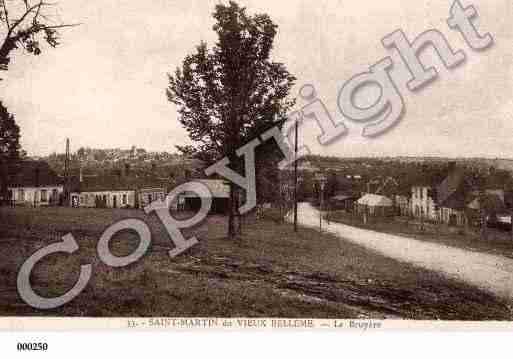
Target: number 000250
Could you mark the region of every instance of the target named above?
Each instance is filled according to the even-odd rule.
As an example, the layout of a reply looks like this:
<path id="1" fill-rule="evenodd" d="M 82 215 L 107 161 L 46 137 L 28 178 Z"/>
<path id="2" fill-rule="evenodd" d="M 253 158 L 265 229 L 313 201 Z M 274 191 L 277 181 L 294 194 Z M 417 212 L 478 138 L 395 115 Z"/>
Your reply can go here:
<path id="1" fill-rule="evenodd" d="M 49 348 L 47 343 L 18 343 L 17 346 L 17 350 L 20 351 L 45 351 Z"/>

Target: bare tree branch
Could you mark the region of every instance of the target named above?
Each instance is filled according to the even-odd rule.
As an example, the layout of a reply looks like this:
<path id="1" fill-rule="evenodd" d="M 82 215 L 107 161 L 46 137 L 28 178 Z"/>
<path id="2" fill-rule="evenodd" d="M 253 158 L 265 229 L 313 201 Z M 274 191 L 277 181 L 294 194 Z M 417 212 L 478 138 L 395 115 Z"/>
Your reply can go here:
<path id="1" fill-rule="evenodd" d="M 8 12 L 6 5 L 5 0 L 0 0 L 2 1 L 2 5 L 3 9 L 4 18 L 3 20 L 5 21 L 7 28 L 8 32 L 10 28 Z"/>
<path id="2" fill-rule="evenodd" d="M 0 70 L 6 70 L 10 61 L 10 55 L 13 50 L 22 47 L 29 53 L 36 55 L 41 53 L 41 43 L 45 42 L 52 47 L 56 47 L 59 43 L 59 29 L 77 26 L 78 24 L 64 24 L 59 21 L 54 22 L 52 17 L 45 13 L 43 9 L 53 7 L 56 3 L 39 0 L 33 4 L 31 0 L 12 0 L 11 3 L 18 4 L 17 9 L 19 16 L 17 19 L 13 19 L 10 14 L 9 9 L 6 0 L 1 0 L 0 15 L 0 22 L 4 22 L 7 29 L 6 34 L 2 42 L 0 42 Z"/>
<path id="3" fill-rule="evenodd" d="M 30 13 L 32 13 L 33 10 L 38 9 L 35 17 L 33 18 L 36 19 L 37 15 L 37 13 L 39 13 L 40 8 L 44 5 L 43 1 L 40 1 L 39 3 L 33 6 L 26 10 L 26 11 L 22 16 L 22 17 L 15 22 L 12 27 L 10 27 L 7 37 L 9 37 L 16 28 L 16 27 L 20 25 Z M 4 0 L 4 4 L 5 2 L 5 0 Z"/>

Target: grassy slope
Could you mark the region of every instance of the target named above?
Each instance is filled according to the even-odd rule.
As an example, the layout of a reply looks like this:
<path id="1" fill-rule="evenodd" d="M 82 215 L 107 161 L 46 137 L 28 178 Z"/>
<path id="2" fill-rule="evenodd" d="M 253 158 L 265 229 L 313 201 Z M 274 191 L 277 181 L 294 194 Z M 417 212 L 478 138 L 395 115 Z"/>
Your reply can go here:
<path id="1" fill-rule="evenodd" d="M 506 302 L 459 282 L 442 277 L 438 274 L 390 259 L 327 235 L 320 235 L 313 230 L 303 229 L 295 236 L 289 225 L 278 224 L 271 220 L 248 223 L 244 237 L 235 243 L 225 238 L 225 218 L 211 216 L 207 222 L 193 231 L 202 242 L 186 253 L 172 259 L 167 254 L 170 244 L 164 229 L 154 217 L 147 217 L 140 211 L 54 208 L 45 209 L 1 208 L 0 213 L 0 244 L 0 315 L 133 316 L 314 317 L 318 318 L 395 317 L 414 319 L 457 319 L 462 320 L 511 319 L 511 310 Z M 81 246 L 79 253 L 74 255 L 56 254 L 48 257 L 37 266 L 32 278 L 35 288 L 41 295 L 54 296 L 64 293 L 78 278 L 78 264 L 93 263 L 93 276 L 88 286 L 75 300 L 56 310 L 36 311 L 22 302 L 16 294 L 16 277 L 18 268 L 35 250 L 56 240 L 71 231 Z M 136 263 L 121 269 L 110 268 L 100 262 L 94 248 L 103 229 L 116 220 L 128 217 L 141 217 L 149 223 L 153 233 L 152 245 L 148 254 Z M 126 255 L 137 246 L 137 240 L 130 232 L 121 232 L 111 244 L 116 255 Z"/>
<path id="2" fill-rule="evenodd" d="M 414 223 L 398 222 L 390 218 L 384 220 L 371 218 L 369 224 L 363 224 L 361 218 L 341 211 L 335 211 L 330 214 L 331 220 L 342 223 L 362 228 L 393 234 L 406 236 L 420 240 L 438 243 L 469 250 L 476 251 L 513 258 L 513 241 L 511 233 L 492 228 L 487 228 L 487 240 L 481 239 L 478 233 L 473 233 L 461 234 L 450 232 L 448 227 L 444 225 L 441 230 L 437 234 L 435 226 L 426 226 L 424 231 L 420 233 L 418 221 Z"/>

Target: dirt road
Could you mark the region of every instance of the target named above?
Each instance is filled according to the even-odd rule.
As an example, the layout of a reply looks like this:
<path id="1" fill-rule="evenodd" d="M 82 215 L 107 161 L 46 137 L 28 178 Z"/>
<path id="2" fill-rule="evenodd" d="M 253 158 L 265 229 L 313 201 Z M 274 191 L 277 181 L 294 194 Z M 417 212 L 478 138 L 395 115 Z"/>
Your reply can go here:
<path id="1" fill-rule="evenodd" d="M 502 297 L 513 299 L 513 260 L 505 257 L 470 251 L 438 244 L 426 242 L 405 237 L 372 231 L 332 222 L 329 225 L 323 220 L 323 229 L 337 235 L 342 239 L 350 241 L 395 259 L 409 262 L 422 267 L 440 272 L 449 277 L 461 280 Z M 298 209 L 298 222 L 306 227 L 319 228 L 319 211 L 307 203 L 300 203 Z"/>

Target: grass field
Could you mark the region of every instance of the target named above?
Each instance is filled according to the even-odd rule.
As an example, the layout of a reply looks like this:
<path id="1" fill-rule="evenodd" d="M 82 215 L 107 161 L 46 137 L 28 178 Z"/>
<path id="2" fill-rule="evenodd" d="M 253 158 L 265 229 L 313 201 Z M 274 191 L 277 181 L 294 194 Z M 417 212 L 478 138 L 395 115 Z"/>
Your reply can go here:
<path id="1" fill-rule="evenodd" d="M 378 218 L 370 218 L 368 223 L 364 224 L 361 218 L 343 211 L 334 211 L 330 213 L 330 219 L 333 221 L 366 229 L 387 233 L 406 236 L 420 240 L 438 243 L 467 250 L 476 251 L 513 258 L 513 242 L 512 233 L 493 228 L 487 228 L 487 238 L 483 240 L 477 232 L 468 232 L 463 234 L 453 229 L 452 232 L 446 225 L 442 225 L 437 232 L 435 225 L 426 225 L 424 230 L 420 232 L 418 220 L 416 222 L 403 220 L 404 221 L 398 221 L 393 218 L 380 219 Z"/>
<path id="2" fill-rule="evenodd" d="M 384 318 L 468 320 L 512 320 L 511 309 L 507 302 L 463 283 L 447 279 L 436 273 L 390 259 L 325 234 L 302 228 L 296 235 L 290 225 L 280 224 L 277 220 L 248 221 L 244 235 L 235 242 L 225 237 L 226 219 L 219 216 L 212 216 L 202 225 L 190 231 L 200 239 L 200 243 L 176 258 L 169 258 L 168 251 L 172 246 L 159 220 L 136 210 L 116 210 L 53 208 L 0 208 L 0 315 L 79 316 L 97 317 L 116 316 L 188 316 L 243 317 Z M 35 291 L 45 296 L 57 296 L 67 291 L 76 281 L 80 264 L 93 263 L 93 276 L 86 289 L 70 303 L 54 310 L 42 311 L 33 309 L 21 301 L 16 292 L 16 274 L 24 260 L 41 247 L 56 241 L 69 232 L 73 234 L 80 246 L 79 254 L 56 254 L 45 258 L 35 269 L 31 278 Z M 111 268 L 102 263 L 96 254 L 96 244 L 103 230 L 114 221 L 130 217 L 143 218 L 152 228 L 152 245 L 147 254 L 139 261 L 125 268 Z M 112 251 L 118 255 L 126 255 L 136 248 L 138 240 L 131 232 L 121 232 L 112 243 Z"/>

